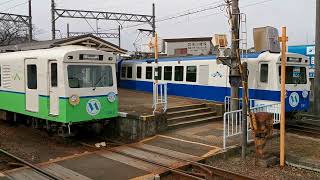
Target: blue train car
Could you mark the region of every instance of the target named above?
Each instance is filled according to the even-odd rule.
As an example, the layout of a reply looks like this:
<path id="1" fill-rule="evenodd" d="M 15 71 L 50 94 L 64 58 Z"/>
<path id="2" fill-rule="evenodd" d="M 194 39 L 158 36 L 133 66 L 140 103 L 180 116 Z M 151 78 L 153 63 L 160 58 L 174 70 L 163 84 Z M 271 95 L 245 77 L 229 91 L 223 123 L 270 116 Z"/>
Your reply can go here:
<path id="1" fill-rule="evenodd" d="M 215 56 L 191 56 L 189 57 L 172 57 L 160 58 L 158 63 L 159 71 L 159 82 L 168 83 L 168 95 L 174 95 L 220 102 L 224 102 L 226 96 L 230 96 L 229 73 L 229 67 L 217 61 Z M 248 62 L 249 76 L 249 91 L 250 99 L 255 99 L 258 105 L 272 103 L 280 101 L 280 73 L 281 57 L 279 53 L 262 52 L 262 53 L 248 54 L 248 59 L 242 59 Z M 291 53 L 287 53 L 287 72 L 286 76 L 287 100 L 286 112 L 299 111 L 306 111 L 309 107 L 310 84 L 308 76 L 309 74 L 308 68 L 309 62 L 307 57 L 302 55 Z M 120 87 L 142 91 L 152 92 L 153 88 L 155 63 L 153 58 L 143 60 L 133 60 L 121 61 L 119 64 Z"/>

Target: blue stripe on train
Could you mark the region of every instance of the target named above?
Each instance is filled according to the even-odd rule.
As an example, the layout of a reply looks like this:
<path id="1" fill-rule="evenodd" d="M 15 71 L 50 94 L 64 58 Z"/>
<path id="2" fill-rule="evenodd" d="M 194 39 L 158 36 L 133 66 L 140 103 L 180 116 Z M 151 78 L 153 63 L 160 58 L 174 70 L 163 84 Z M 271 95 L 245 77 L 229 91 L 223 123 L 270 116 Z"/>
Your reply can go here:
<path id="1" fill-rule="evenodd" d="M 225 96 L 230 96 L 230 88 L 226 87 L 205 86 L 197 85 L 180 84 L 168 83 L 168 95 L 173 95 L 193 98 L 200 99 L 209 100 L 219 102 L 224 102 Z M 120 87 L 122 88 L 133 89 L 139 91 L 153 92 L 153 82 L 144 81 L 124 80 L 120 80 Z M 263 90 L 255 89 L 250 89 L 249 94 L 250 98 L 254 99 L 258 99 L 270 101 L 280 101 L 280 91 Z M 302 92 L 300 91 L 296 93 L 298 93 L 300 98 L 299 101 L 299 105 L 296 107 L 291 107 L 289 104 L 289 100 L 287 97 L 286 104 L 286 111 L 296 111 L 307 110 L 309 107 L 309 95 L 306 99 L 302 97 Z M 289 96 L 293 92 L 288 92 Z M 240 97 L 241 96 L 241 90 L 240 92 Z"/>

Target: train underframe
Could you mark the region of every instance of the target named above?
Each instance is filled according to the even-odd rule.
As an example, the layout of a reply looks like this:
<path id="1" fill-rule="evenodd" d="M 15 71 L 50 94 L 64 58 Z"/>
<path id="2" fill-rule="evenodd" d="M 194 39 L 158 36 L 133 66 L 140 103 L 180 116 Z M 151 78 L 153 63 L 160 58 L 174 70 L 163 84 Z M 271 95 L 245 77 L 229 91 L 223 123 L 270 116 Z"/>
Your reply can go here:
<path id="1" fill-rule="evenodd" d="M 11 124 L 22 124 L 31 127 L 35 129 L 41 129 L 46 130 L 48 134 L 52 135 L 56 134 L 56 135 L 67 138 L 68 137 L 72 137 L 80 135 L 85 133 L 82 132 L 88 132 L 84 134 L 97 135 L 100 135 L 103 131 L 105 127 L 109 125 L 112 120 L 113 119 L 97 120 L 93 120 L 84 122 L 74 123 L 64 123 L 56 122 L 29 116 L 22 114 L 1 110 L 0 111 L 0 120 L 3 120 L 8 122 Z"/>

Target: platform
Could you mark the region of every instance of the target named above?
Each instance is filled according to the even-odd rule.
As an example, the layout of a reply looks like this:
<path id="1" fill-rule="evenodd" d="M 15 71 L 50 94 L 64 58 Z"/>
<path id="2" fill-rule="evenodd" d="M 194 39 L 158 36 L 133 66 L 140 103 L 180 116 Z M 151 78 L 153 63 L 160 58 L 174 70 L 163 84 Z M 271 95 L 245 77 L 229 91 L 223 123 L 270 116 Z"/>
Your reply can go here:
<path id="1" fill-rule="evenodd" d="M 174 96 L 168 96 L 168 107 L 166 113 L 160 112 L 153 114 L 154 109 L 152 108 L 153 104 L 153 96 L 151 93 L 124 89 L 119 89 L 119 117 L 116 122 L 114 120 L 117 137 L 131 141 L 138 141 L 171 129 L 175 129 L 187 126 L 192 126 L 198 124 L 222 120 L 222 115 L 224 108 L 223 104 L 207 101 Z"/>
<path id="2" fill-rule="evenodd" d="M 119 111 L 122 112 L 128 113 L 134 115 L 152 115 L 153 113 L 153 96 L 151 93 L 132 90 L 120 88 L 118 89 L 119 103 Z M 206 103 L 209 101 L 193 99 L 182 97 L 168 95 L 168 108 L 193 104 L 197 104 Z"/>

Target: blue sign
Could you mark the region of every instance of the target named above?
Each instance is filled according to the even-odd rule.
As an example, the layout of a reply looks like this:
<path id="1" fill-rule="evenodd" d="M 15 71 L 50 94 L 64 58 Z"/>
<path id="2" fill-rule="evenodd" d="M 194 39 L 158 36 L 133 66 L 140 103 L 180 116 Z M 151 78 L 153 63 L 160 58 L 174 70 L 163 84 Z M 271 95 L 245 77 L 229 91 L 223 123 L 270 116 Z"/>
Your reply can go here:
<path id="1" fill-rule="evenodd" d="M 310 71 L 309 72 L 309 76 L 310 78 L 314 78 L 314 73 L 315 61 L 314 57 L 315 53 L 315 46 L 313 45 L 302 45 L 298 46 L 289 46 L 288 49 L 289 52 L 294 53 L 301 54 L 306 56 L 309 57 L 309 67 Z"/>

